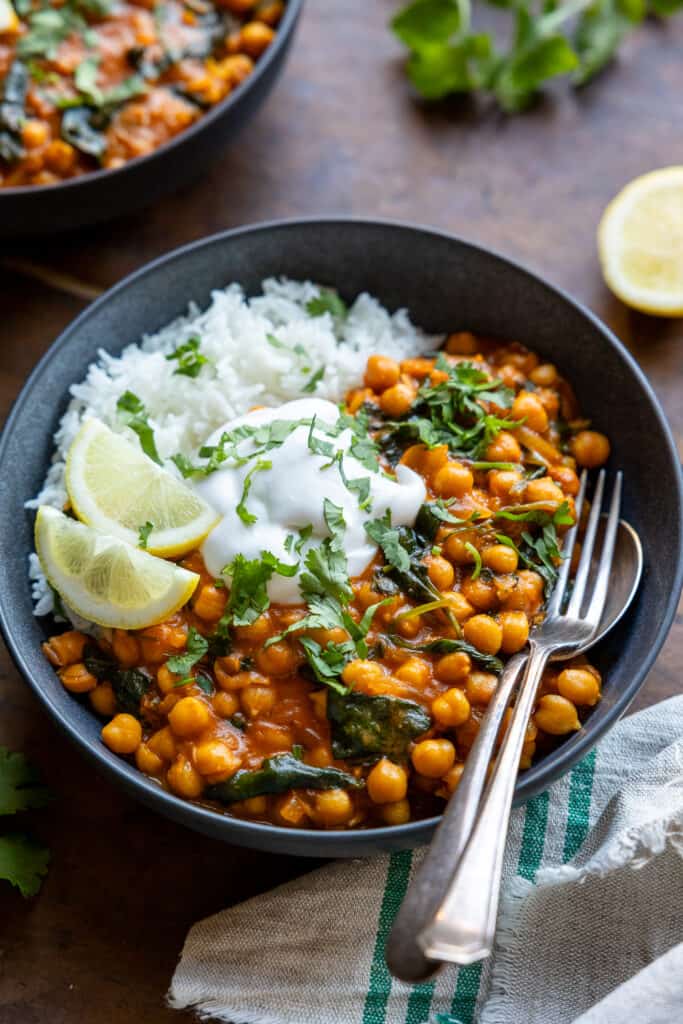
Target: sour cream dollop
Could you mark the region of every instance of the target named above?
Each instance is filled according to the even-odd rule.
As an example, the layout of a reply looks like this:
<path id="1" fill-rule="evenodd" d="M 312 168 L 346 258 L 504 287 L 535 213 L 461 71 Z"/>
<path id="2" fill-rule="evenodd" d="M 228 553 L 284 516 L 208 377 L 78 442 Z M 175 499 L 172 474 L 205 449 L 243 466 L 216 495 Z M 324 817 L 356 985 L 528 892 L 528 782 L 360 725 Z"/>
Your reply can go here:
<path id="1" fill-rule="evenodd" d="M 277 408 L 257 409 L 226 424 L 207 439 L 207 445 L 217 445 L 223 434 L 243 425 L 261 427 L 277 421 L 310 421 L 315 417 L 314 437 L 333 445 L 334 451 L 342 450 L 341 468 L 347 481 L 370 478 L 370 505 L 361 510 L 358 495 L 347 488 L 338 464 L 329 465 L 331 457 L 313 452 L 309 446 L 309 424 L 293 425 L 284 442 L 259 457 L 270 462 L 272 467 L 251 473 L 247 497 L 244 486 L 255 459 L 238 466 L 227 464 L 195 485 L 199 494 L 223 517 L 202 544 L 202 556 L 209 572 L 218 578 L 239 553 L 248 559 L 258 559 L 263 551 L 269 551 L 282 561 L 292 565 L 297 556 L 286 548 L 287 538 L 310 525 L 313 533 L 301 547 L 301 568 L 307 548 L 318 546 L 329 534 L 324 517 L 324 498 L 341 507 L 346 525 L 343 541 L 350 577 L 359 576 L 377 554 L 377 547 L 366 534 L 364 523 L 382 516 L 390 509 L 392 525 L 413 525 L 426 493 L 422 478 L 407 467 L 398 465 L 395 481 L 380 471 L 371 471 L 349 452 L 354 436 L 347 427 L 335 437 L 325 433 L 337 424 L 340 412 L 332 402 L 309 397 L 289 402 Z M 267 586 L 271 602 L 294 604 L 302 602 L 298 573 L 290 578 L 275 573 Z M 248 455 L 258 447 L 250 437 L 237 444 L 238 456 Z M 236 510 L 242 499 L 254 522 L 245 523 Z"/>

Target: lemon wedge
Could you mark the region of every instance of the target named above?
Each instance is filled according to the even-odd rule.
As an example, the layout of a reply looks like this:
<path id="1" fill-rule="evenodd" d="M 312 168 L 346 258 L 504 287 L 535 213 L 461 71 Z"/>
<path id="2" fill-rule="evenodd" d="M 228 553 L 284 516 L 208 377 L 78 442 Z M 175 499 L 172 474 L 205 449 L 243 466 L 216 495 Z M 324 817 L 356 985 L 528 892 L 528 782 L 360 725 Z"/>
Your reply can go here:
<path id="1" fill-rule="evenodd" d="M 73 509 L 80 520 L 94 528 L 135 546 L 140 544 L 141 528 L 146 536 L 144 545 L 149 553 L 170 557 L 178 556 L 196 547 L 216 524 L 220 518 L 207 503 L 182 482 L 150 459 L 139 449 L 96 419 L 87 419 L 72 444 L 67 457 L 66 470 L 66 486 Z"/>
<path id="2" fill-rule="evenodd" d="M 672 166 L 649 173 L 637 178 L 624 188 L 606 208 L 598 228 L 598 246 L 604 277 L 611 290 L 630 307 L 658 316 L 683 316 L 683 166 Z"/>
<path id="3" fill-rule="evenodd" d="M 81 617 L 103 626 L 124 629 L 141 629 L 163 621 L 185 604 L 197 586 L 199 576 L 176 565 L 135 548 L 115 537 L 102 534 L 48 506 L 41 506 L 38 511 L 35 527 L 36 550 L 46 578 L 69 606 Z"/>
<path id="4" fill-rule="evenodd" d="M 8 0 L 0 0 L 0 34 L 16 34 L 20 28 L 20 23 L 12 5 Z"/>

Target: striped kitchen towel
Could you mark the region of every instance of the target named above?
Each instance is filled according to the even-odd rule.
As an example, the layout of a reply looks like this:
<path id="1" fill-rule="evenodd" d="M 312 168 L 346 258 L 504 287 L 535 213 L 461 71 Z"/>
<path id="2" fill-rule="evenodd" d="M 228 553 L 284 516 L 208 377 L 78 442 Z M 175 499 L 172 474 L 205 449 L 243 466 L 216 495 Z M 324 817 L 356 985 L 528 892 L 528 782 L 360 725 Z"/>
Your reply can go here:
<path id="1" fill-rule="evenodd" d="M 506 853 L 505 881 L 496 947 L 492 960 L 463 968 L 445 967 L 433 982 L 411 986 L 392 980 L 382 957 L 386 938 L 421 853 L 404 852 L 368 860 L 337 862 L 198 923 L 190 930 L 168 996 L 171 1007 L 194 1009 L 201 1017 L 239 1024 L 557 1024 L 569 1024 L 583 1013 L 589 1021 L 629 1019 L 643 1024 L 668 1017 L 649 1017 L 651 999 L 638 1006 L 639 981 L 649 964 L 679 944 L 683 967 L 683 921 L 679 910 L 683 863 L 683 699 L 679 696 L 622 721 L 583 762 L 550 789 L 514 812 Z M 627 1016 L 592 1007 L 599 1001 L 619 1000 L 622 989 L 629 1000 Z M 683 990 L 670 992 L 672 1023 L 683 1004 Z M 672 974 L 682 980 L 683 969 Z"/>

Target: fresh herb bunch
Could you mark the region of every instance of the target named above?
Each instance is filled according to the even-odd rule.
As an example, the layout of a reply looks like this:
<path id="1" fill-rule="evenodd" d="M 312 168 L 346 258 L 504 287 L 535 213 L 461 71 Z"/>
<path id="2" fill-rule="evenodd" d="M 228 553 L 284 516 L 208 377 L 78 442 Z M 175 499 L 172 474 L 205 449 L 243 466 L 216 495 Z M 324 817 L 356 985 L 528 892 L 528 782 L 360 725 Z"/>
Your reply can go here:
<path id="1" fill-rule="evenodd" d="M 625 37 L 648 15 L 669 16 L 683 8 L 683 0 L 500 0 L 484 0 L 488 5 L 508 10 L 514 21 L 511 43 L 501 47 L 492 33 L 473 31 L 470 0 L 414 0 L 395 16 L 391 24 L 396 35 L 411 51 L 407 69 L 408 76 L 419 93 L 427 99 L 439 99 L 451 94 L 479 92 L 493 96 L 506 112 L 518 112 L 528 107 L 548 79 L 568 73 L 574 86 L 582 86 L 605 68 L 615 55 Z"/>

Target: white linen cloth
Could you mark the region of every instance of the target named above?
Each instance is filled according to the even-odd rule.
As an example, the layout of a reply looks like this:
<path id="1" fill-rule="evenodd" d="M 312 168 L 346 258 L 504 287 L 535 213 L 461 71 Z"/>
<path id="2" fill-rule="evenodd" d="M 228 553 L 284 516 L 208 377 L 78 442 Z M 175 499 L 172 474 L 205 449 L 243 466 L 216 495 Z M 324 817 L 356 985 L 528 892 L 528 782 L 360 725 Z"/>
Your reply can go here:
<path id="1" fill-rule="evenodd" d="M 382 958 L 389 927 L 421 853 L 404 852 L 362 861 L 339 861 L 198 923 L 189 932 L 167 999 L 173 1008 L 193 1008 L 200 1017 L 238 1024 L 560 1024 L 676 1024 L 683 1021 L 683 695 L 624 719 L 572 773 L 513 813 L 505 860 L 505 879 L 495 952 L 488 964 L 444 968 L 433 982 L 413 987 L 391 979 Z"/>

